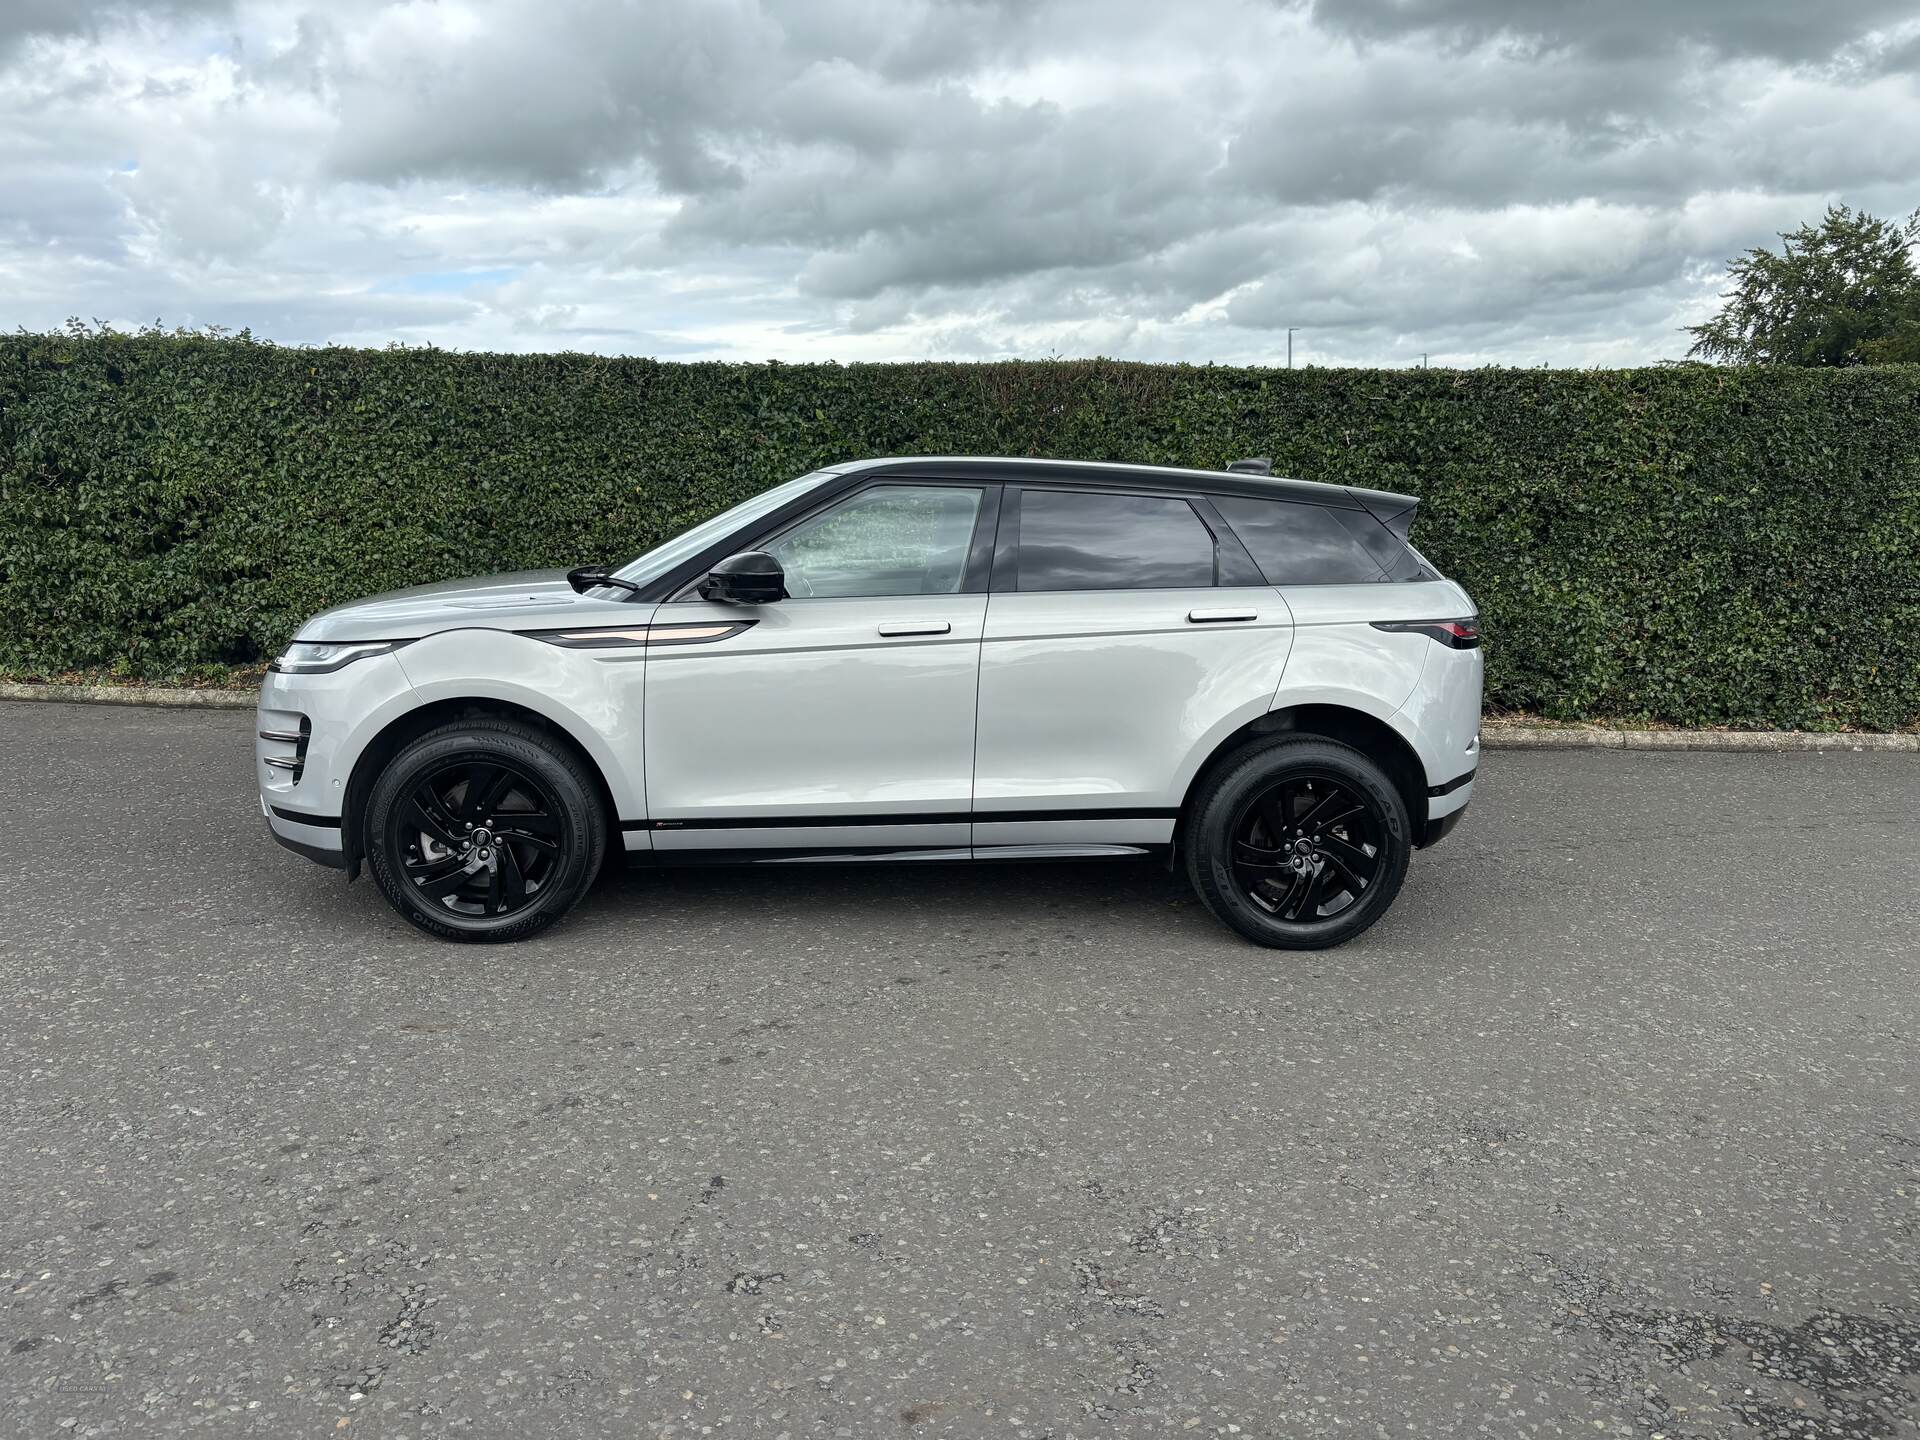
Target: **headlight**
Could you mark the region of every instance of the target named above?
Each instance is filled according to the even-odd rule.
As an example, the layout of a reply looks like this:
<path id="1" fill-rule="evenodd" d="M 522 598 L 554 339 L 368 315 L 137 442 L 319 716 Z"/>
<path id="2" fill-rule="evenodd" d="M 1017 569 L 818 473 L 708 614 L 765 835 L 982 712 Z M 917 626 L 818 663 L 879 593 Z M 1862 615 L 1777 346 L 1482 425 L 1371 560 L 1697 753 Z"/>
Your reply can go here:
<path id="1" fill-rule="evenodd" d="M 293 642 L 269 664 L 269 669 L 277 672 L 295 674 L 316 674 L 336 671 L 358 660 L 390 652 L 410 642 L 402 640 L 327 643 Z"/>

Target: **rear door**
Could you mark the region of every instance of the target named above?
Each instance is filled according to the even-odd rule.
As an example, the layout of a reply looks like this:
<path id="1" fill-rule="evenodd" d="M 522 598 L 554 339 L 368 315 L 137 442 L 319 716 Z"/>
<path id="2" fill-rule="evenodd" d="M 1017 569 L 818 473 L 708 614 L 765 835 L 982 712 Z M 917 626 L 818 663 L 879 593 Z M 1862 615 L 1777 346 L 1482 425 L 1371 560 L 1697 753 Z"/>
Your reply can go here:
<path id="1" fill-rule="evenodd" d="M 1164 844 L 1196 764 L 1218 740 L 1268 708 L 1286 662 L 1292 630 L 1289 612 L 1206 498 L 1132 488 L 1094 489 L 1050 487 L 1039 479 L 1006 489 L 982 646 L 974 792 L 976 852 L 1036 845 Z"/>

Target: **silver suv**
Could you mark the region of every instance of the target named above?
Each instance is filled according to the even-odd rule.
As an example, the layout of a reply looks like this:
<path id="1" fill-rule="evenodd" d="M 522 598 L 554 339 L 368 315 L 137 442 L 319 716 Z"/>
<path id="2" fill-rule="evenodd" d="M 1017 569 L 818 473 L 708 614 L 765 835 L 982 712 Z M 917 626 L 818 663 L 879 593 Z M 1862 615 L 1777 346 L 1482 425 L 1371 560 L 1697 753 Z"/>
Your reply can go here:
<path id="1" fill-rule="evenodd" d="M 257 752 L 261 810 L 280 844 L 355 876 L 364 862 L 395 909 L 420 929 L 453 941 L 517 940 L 554 923 L 580 899 L 611 849 L 643 865 L 1177 856 L 1213 914 L 1257 944 L 1307 950 L 1342 943 L 1381 917 L 1401 885 L 1412 851 L 1444 836 L 1468 805 L 1477 762 L 1483 669 L 1473 603 L 1407 543 L 1417 501 L 1409 496 L 1268 477 L 1260 460 L 1220 472 L 1039 460 L 913 457 L 843 464 L 787 482 L 689 530 L 617 571 L 530 572 L 405 589 L 317 614 L 272 666 L 260 693 Z"/>

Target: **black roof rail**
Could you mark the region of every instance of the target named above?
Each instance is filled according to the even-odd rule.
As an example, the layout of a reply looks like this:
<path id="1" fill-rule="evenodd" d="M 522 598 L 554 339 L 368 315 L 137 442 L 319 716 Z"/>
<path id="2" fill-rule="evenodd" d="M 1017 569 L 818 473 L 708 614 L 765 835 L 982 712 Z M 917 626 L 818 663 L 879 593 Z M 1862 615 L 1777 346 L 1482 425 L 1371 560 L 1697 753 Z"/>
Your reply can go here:
<path id="1" fill-rule="evenodd" d="M 1272 472 L 1273 462 L 1271 457 L 1249 457 L 1232 461 L 1225 467 L 1228 472 L 1270 476 Z"/>

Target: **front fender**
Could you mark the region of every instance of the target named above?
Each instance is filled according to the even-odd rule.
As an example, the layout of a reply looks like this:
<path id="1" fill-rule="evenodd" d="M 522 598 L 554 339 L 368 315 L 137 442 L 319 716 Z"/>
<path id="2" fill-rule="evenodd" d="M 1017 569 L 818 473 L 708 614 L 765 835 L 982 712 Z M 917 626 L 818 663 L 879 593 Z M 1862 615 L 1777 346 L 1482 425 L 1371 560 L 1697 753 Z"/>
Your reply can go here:
<path id="1" fill-rule="evenodd" d="M 576 741 L 600 769 L 621 820 L 647 816 L 641 742 L 646 668 L 643 649 L 573 650 L 508 632 L 480 629 L 441 631 L 396 652 L 419 705 L 458 700 L 500 701 L 534 712 Z"/>

